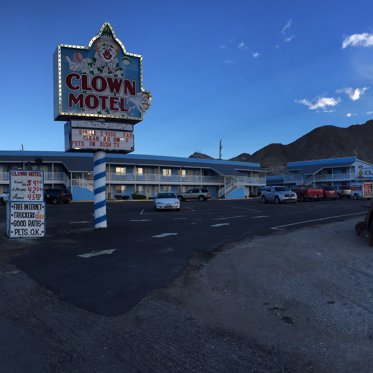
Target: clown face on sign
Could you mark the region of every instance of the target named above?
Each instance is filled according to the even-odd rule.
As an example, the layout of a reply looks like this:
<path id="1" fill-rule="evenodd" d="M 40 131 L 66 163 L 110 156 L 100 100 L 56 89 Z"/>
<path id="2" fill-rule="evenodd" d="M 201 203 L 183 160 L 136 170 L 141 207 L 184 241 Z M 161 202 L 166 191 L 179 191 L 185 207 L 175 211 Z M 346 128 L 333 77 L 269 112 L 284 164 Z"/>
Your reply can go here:
<path id="1" fill-rule="evenodd" d="M 101 36 L 95 43 L 95 47 L 96 51 L 95 56 L 96 61 L 95 64 L 95 68 L 103 68 L 106 73 L 111 73 L 115 74 L 118 62 L 118 55 L 120 50 L 120 46 L 116 43 L 112 37 L 106 36 Z"/>

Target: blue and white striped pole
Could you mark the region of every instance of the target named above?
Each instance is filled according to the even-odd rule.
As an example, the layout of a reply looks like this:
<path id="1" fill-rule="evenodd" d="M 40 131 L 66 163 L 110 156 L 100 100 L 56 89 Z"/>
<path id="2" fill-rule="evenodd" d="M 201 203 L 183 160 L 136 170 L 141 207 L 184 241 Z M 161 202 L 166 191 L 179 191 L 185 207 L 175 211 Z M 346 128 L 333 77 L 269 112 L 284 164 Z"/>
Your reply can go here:
<path id="1" fill-rule="evenodd" d="M 106 203 L 106 153 L 103 151 L 96 151 L 94 154 L 94 204 L 94 216 L 95 228 L 107 228 Z"/>

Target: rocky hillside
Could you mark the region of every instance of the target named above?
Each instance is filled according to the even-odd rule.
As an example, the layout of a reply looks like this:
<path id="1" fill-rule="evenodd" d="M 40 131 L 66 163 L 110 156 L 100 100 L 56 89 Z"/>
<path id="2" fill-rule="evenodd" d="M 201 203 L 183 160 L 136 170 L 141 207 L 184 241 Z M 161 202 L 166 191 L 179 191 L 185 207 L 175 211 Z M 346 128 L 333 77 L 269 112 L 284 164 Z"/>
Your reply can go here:
<path id="1" fill-rule="evenodd" d="M 359 124 L 344 128 L 333 126 L 326 126 L 318 127 L 290 144 L 286 145 L 274 143 L 268 145 L 251 155 L 244 152 L 231 160 L 251 162 L 257 162 L 275 172 L 285 167 L 287 162 L 307 160 L 324 159 L 338 157 L 343 157 L 356 156 L 360 159 L 368 162 L 373 163 L 373 120 L 370 120 L 364 124 Z"/>

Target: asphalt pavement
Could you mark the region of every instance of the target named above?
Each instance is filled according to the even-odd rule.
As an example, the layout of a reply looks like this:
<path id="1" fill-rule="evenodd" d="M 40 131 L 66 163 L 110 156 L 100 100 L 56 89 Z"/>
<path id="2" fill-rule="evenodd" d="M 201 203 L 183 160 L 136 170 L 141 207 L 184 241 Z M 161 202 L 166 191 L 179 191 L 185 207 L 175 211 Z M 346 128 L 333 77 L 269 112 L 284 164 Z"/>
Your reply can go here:
<path id="1" fill-rule="evenodd" d="M 10 240 L 2 235 L 1 246 L 7 254 L 17 253 L 10 262 L 57 295 L 60 299 L 92 312 L 105 315 L 118 315 L 128 311 L 153 290 L 166 287 L 185 270 L 194 256 L 218 251 L 227 244 L 249 238 L 272 235 L 276 232 L 341 220 L 364 214 L 369 202 L 348 200 L 309 202 L 283 205 L 263 204 L 257 199 L 249 200 L 227 200 L 199 202 L 183 202 L 180 211 L 155 211 L 151 202 L 112 202 L 107 204 L 108 222 L 108 229 L 94 229 L 92 203 L 72 203 L 68 205 L 48 205 L 46 215 L 46 237 L 35 240 Z"/>

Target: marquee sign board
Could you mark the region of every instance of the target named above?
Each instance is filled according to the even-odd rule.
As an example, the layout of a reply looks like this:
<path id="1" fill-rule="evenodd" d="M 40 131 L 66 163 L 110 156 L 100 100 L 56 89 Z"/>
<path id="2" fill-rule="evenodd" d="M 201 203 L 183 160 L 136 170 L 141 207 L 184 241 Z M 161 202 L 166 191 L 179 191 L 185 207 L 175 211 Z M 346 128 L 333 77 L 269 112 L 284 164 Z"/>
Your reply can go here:
<path id="1" fill-rule="evenodd" d="M 115 121 L 134 124 L 143 120 L 143 115 L 150 105 L 151 96 L 149 92 L 143 89 L 142 82 L 142 56 L 126 52 L 124 45 L 116 37 L 111 26 L 107 21 L 102 27 L 99 33 L 91 39 L 88 46 L 58 45 L 54 58 L 55 86 L 55 120 L 66 120 L 75 119 L 86 120 L 102 119 L 110 122 Z"/>
<path id="2" fill-rule="evenodd" d="M 18 170 L 10 171 L 10 186 L 9 193 L 10 191 L 9 200 L 12 201 L 44 201 L 44 190 L 43 171 Z"/>
<path id="3" fill-rule="evenodd" d="M 7 235 L 11 238 L 36 238 L 45 236 L 45 213 L 44 190 L 44 176 L 42 171 L 18 170 L 14 170 L 10 172 L 10 179 L 9 202 L 7 208 Z"/>
<path id="4" fill-rule="evenodd" d="M 65 151 L 85 151 L 100 150 L 114 152 L 128 153 L 134 151 L 134 136 L 132 130 L 127 130 L 116 129 L 111 126 L 105 128 L 92 125 L 88 127 L 76 127 L 68 122 L 65 125 Z"/>

